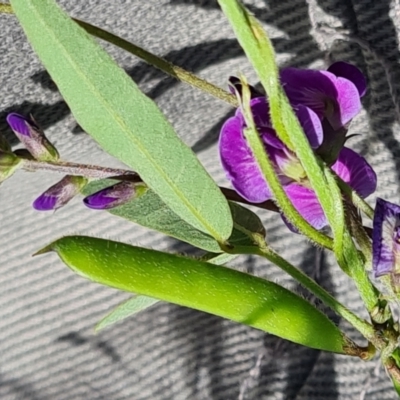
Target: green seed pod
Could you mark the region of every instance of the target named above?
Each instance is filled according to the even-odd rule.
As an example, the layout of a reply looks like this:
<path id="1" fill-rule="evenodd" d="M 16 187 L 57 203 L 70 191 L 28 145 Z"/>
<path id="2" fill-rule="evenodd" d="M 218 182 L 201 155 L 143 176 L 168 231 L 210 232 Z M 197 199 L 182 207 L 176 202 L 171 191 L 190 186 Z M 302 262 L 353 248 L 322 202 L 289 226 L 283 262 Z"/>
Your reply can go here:
<path id="1" fill-rule="evenodd" d="M 276 284 L 239 271 L 184 257 L 132 246 L 118 242 L 82 236 L 68 236 L 60 239 L 40 250 L 37 254 L 55 251 L 72 270 L 93 281 L 126 291 L 137 293 L 206 312 L 248 325 L 297 343 L 313 348 L 339 353 L 351 353 L 352 344 L 328 318 L 304 299 Z"/>

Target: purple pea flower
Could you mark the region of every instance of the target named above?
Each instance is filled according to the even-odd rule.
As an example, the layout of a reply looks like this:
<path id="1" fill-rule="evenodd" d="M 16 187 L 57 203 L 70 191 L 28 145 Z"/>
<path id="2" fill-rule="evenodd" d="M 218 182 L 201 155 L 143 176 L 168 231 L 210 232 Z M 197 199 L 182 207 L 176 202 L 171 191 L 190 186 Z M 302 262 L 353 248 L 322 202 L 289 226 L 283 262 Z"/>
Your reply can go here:
<path id="1" fill-rule="evenodd" d="M 290 101 L 294 105 L 301 104 L 310 108 L 316 113 L 321 120 L 325 118 L 334 130 L 344 127 L 356 116 L 361 109 L 361 103 L 360 98 L 366 93 L 366 81 L 364 76 L 358 68 L 350 64 L 343 62 L 336 62 L 329 67 L 327 71 L 299 69 L 295 68 L 287 68 L 282 70 L 280 74 L 282 85 Z"/>
<path id="2" fill-rule="evenodd" d="M 67 175 L 60 181 L 48 189 L 36 199 L 33 203 L 33 208 L 39 211 L 45 211 L 56 210 L 62 207 L 66 204 L 75 196 L 79 193 L 83 186 L 85 186 L 88 181 L 86 178 L 79 176 L 73 176 Z"/>
<path id="3" fill-rule="evenodd" d="M 18 138 L 35 159 L 42 161 L 58 161 L 59 155 L 55 147 L 49 142 L 44 133 L 31 116 L 31 118 L 25 117 L 16 113 L 12 113 L 7 116 L 7 122 Z"/>
<path id="4" fill-rule="evenodd" d="M 400 206 L 386 201 L 378 197 L 376 204 L 373 225 L 372 241 L 373 259 L 373 270 L 376 277 L 399 272 L 400 260 Z"/>
<path id="5" fill-rule="evenodd" d="M 113 208 L 123 204 L 134 198 L 136 194 L 136 187 L 135 183 L 127 181 L 123 181 L 118 183 L 114 185 L 101 190 L 93 194 L 86 197 L 83 201 L 86 206 L 90 208 L 95 209 L 104 210 Z"/>
<path id="6" fill-rule="evenodd" d="M 254 120 L 266 150 L 274 165 L 277 174 L 288 196 L 299 213 L 313 226 L 317 229 L 321 229 L 327 225 L 327 220 L 315 194 L 310 185 L 304 170 L 295 153 L 291 152 L 280 140 L 273 129 L 270 121 L 268 103 L 264 97 L 258 97 L 251 100 L 250 104 Z M 272 193 L 257 164 L 243 134 L 245 123 L 241 110 L 239 108 L 234 117 L 227 120 L 221 130 L 219 144 L 220 157 L 227 176 L 235 190 L 248 201 L 255 203 L 260 203 L 272 198 Z M 374 192 L 376 188 L 376 174 L 364 158 L 352 150 L 344 147 L 340 151 L 336 161 L 331 168 L 363 198 Z M 316 149 L 322 144 L 324 134 L 321 122 L 317 114 L 310 108 L 303 105 L 294 106 L 295 112 L 312 148 Z"/>

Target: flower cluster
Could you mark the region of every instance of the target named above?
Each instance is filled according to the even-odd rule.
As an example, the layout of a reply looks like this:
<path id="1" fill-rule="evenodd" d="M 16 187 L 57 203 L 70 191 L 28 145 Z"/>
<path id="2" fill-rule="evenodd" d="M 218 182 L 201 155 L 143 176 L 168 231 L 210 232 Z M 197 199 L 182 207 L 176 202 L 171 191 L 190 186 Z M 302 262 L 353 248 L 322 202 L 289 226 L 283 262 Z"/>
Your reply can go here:
<path id="1" fill-rule="evenodd" d="M 374 171 L 364 158 L 344 145 L 348 125 L 361 109 L 361 98 L 366 92 L 366 82 L 364 76 L 355 66 L 342 62 L 337 62 L 329 67 L 327 71 L 306 70 L 291 68 L 283 69 L 280 76 L 283 87 L 312 148 L 328 162 L 334 172 L 357 192 L 361 197 L 365 198 L 376 190 L 377 179 Z M 316 229 L 321 229 L 327 225 L 327 220 L 300 162 L 294 153 L 285 146 L 278 137 L 271 123 L 267 98 L 260 95 L 252 88 L 251 92 L 252 98 L 250 104 L 254 120 L 266 151 L 273 163 L 282 185 L 297 211 Z M 222 127 L 220 135 L 219 148 L 222 164 L 227 176 L 237 193 L 252 203 L 260 203 L 272 198 L 271 190 L 260 169 L 244 136 L 243 131 L 246 126 L 241 109 L 238 109 L 233 117 L 229 118 Z M 231 82 L 240 93 L 240 83 L 232 79 Z"/>
<path id="2" fill-rule="evenodd" d="M 49 162 L 55 162 L 60 158 L 57 149 L 50 142 L 43 131 L 32 117 L 26 117 L 16 113 L 12 113 L 7 116 L 7 121 L 10 127 L 21 142 L 25 146 L 25 150 L 20 150 L 13 153 L 7 141 L 0 135 L 0 183 L 9 177 L 25 159 Z M 82 190 L 88 182 L 88 179 L 82 176 L 78 176 L 66 175 L 58 182 L 49 188 L 37 198 L 33 201 L 33 208 L 39 211 L 49 211 L 56 210 L 64 206 Z M 83 201 L 86 206 L 93 209 L 109 209 L 125 203 L 132 199 L 136 196 L 136 184 L 132 182 L 123 181 L 86 197 Z"/>

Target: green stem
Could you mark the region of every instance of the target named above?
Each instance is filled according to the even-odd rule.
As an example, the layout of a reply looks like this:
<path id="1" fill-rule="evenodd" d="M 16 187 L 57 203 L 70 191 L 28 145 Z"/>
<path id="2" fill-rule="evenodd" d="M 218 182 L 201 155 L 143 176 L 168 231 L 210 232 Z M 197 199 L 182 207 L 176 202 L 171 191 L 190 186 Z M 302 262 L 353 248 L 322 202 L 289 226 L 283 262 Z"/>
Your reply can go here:
<path id="1" fill-rule="evenodd" d="M 297 229 L 316 243 L 332 251 L 333 243 L 332 239 L 317 230 L 308 223 L 298 212 L 288 197 L 281 184 L 273 165 L 261 139 L 254 121 L 250 106 L 250 92 L 246 82 L 242 79 L 242 104 L 243 114 L 247 127 L 243 131 L 248 144 L 259 167 L 280 208 L 284 214 Z"/>
<path id="2" fill-rule="evenodd" d="M 162 58 L 157 56 L 138 46 L 105 30 L 78 19 L 73 20 L 90 34 L 115 45 L 125 50 L 173 77 L 179 80 L 230 104 L 234 107 L 238 106 L 236 99 L 233 95 L 219 87 L 177 66 Z"/>
<path id="3" fill-rule="evenodd" d="M 80 20 L 72 18 L 73 20 L 90 34 L 117 46 L 136 56 L 146 62 L 154 66 L 169 75 L 187 84 L 211 95 L 235 107 L 238 106 L 237 100 L 233 95 L 219 87 L 177 66 L 162 58 L 157 56 L 138 46 L 105 30 Z M 13 13 L 11 5 L 2 3 L 0 3 L 0 13 Z"/>
<path id="4" fill-rule="evenodd" d="M 346 213 L 349 219 L 350 235 L 354 237 L 362 252 L 365 258 L 365 266 L 369 266 L 372 267 L 372 251 L 371 240 L 364 228 L 360 220 L 356 214 L 357 210 L 351 205 L 346 204 Z"/>
<path id="5" fill-rule="evenodd" d="M 330 294 L 313 280 L 300 270 L 291 264 L 271 249 L 264 243 L 258 243 L 259 247 L 251 246 L 235 246 L 231 253 L 238 254 L 247 254 L 258 255 L 269 260 L 291 276 L 305 288 L 318 298 L 325 304 L 342 317 L 363 334 L 366 339 L 373 343 L 376 342 L 374 328 L 367 322 L 361 319 L 339 302 Z"/>
<path id="6" fill-rule="evenodd" d="M 373 219 L 374 215 L 374 211 L 372 207 L 363 199 L 358 195 L 354 189 L 353 189 L 339 177 L 335 174 L 336 175 L 337 183 L 341 190 L 357 208 L 361 210 L 368 218 Z"/>
<path id="7" fill-rule="evenodd" d="M 111 168 L 92 165 L 58 161 L 56 162 L 49 162 L 23 159 L 22 169 L 23 168 L 29 171 L 34 171 L 43 170 L 77 176 L 83 176 L 92 179 L 102 179 L 116 177 L 120 179 L 127 177 L 140 183 L 141 180 L 138 174 L 132 171 L 121 169 Z"/>
<path id="8" fill-rule="evenodd" d="M 0 13 L 5 13 L 12 14 L 13 12 L 10 4 L 0 3 Z"/>

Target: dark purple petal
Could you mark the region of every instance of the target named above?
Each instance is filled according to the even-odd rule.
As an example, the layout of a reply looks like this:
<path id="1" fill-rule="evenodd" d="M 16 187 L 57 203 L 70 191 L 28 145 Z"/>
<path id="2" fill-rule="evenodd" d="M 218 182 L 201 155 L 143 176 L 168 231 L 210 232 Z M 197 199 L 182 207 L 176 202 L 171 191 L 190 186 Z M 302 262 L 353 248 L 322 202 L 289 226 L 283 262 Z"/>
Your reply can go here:
<path id="1" fill-rule="evenodd" d="M 15 134 L 34 158 L 41 161 L 54 161 L 58 160 L 59 156 L 58 152 L 54 146 L 49 141 L 42 130 L 40 129 L 32 118 L 27 118 L 16 113 L 12 113 L 7 116 L 7 121 Z"/>
<path id="2" fill-rule="evenodd" d="M 44 211 L 57 210 L 65 205 L 74 197 L 80 192 L 81 188 L 85 186 L 88 181 L 87 179 L 81 176 L 73 176 L 67 175 L 62 179 L 54 185 L 49 188 L 33 202 L 33 208 L 39 211 Z"/>
<path id="3" fill-rule="evenodd" d="M 293 183 L 285 187 L 285 191 L 292 202 L 297 211 L 302 215 L 305 220 L 317 230 L 324 228 L 328 223 L 321 206 L 316 196 L 314 191 L 310 189 L 295 183 Z"/>
<path id="4" fill-rule="evenodd" d="M 229 83 L 228 88 L 231 94 L 236 95 L 236 91 L 241 97 L 242 93 L 242 85 L 240 79 L 234 76 L 230 76 L 228 80 Z M 252 98 L 259 97 L 264 95 L 252 86 L 248 85 L 250 92 L 251 99 Z"/>
<path id="5" fill-rule="evenodd" d="M 114 208 L 127 202 L 132 199 L 135 195 L 135 184 L 131 182 L 121 182 L 107 188 L 101 190 L 93 194 L 86 197 L 83 201 L 86 206 L 90 208 L 95 209 L 104 210 Z"/>
<path id="6" fill-rule="evenodd" d="M 362 107 L 358 90 L 356 86 L 350 81 L 344 78 L 338 77 L 336 82 L 337 94 L 336 101 L 338 105 L 338 108 L 333 110 L 331 114 L 327 113 L 326 117 L 329 121 L 334 129 L 339 129 L 347 124 L 360 112 Z"/>
<path id="7" fill-rule="evenodd" d="M 300 104 L 310 108 L 318 115 L 321 120 L 324 116 L 326 106 L 325 102 L 327 98 L 335 99 L 337 95 L 337 91 L 333 80 L 336 80 L 333 74 L 327 76 L 323 71 L 313 70 L 308 70 L 293 68 L 284 68 L 280 73 L 281 81 L 284 89 L 291 103 L 295 105 Z"/>
<path id="8" fill-rule="evenodd" d="M 286 147 L 283 143 L 277 136 L 275 131 L 271 128 L 262 128 L 258 130 L 263 141 L 266 146 L 279 150 L 285 149 Z"/>
<path id="9" fill-rule="evenodd" d="M 318 148 L 321 144 L 323 140 L 323 131 L 321 122 L 316 113 L 311 109 L 305 106 L 301 105 L 297 105 L 295 108 L 295 112 L 312 148 Z"/>
<path id="10" fill-rule="evenodd" d="M 270 117 L 269 105 L 265 97 L 259 97 L 251 99 L 250 104 L 255 124 L 258 128 L 272 128 Z M 240 108 L 237 108 L 235 116 L 238 117 L 242 125 L 242 126 L 246 126 L 242 112 Z"/>
<path id="11" fill-rule="evenodd" d="M 376 205 L 373 223 L 372 245 L 373 253 L 373 270 L 376 277 L 377 277 L 394 272 L 397 257 L 399 253 L 399 236 L 400 214 L 400 206 L 386 201 L 378 197 Z"/>
<path id="12" fill-rule="evenodd" d="M 7 115 L 7 121 L 12 130 L 18 135 L 21 135 L 31 137 L 32 133 L 32 129 L 38 129 L 37 125 L 30 119 L 16 113 L 12 113 Z"/>
<path id="13" fill-rule="evenodd" d="M 247 200 L 255 203 L 259 203 L 267 200 L 271 198 L 271 192 L 263 176 L 241 131 L 242 127 L 241 120 L 237 117 L 232 117 L 226 121 L 222 128 L 219 141 L 219 148 L 222 164 L 227 176 L 235 190 L 243 197 Z"/>
<path id="14" fill-rule="evenodd" d="M 375 172 L 365 159 L 357 153 L 349 148 L 343 147 L 339 154 L 337 161 L 333 164 L 332 169 L 343 181 L 347 183 L 363 198 L 364 198 L 376 191 L 377 183 L 377 177 Z"/>
<path id="15" fill-rule="evenodd" d="M 304 70 L 293 68 L 288 68 L 281 71 L 281 80 L 285 91 L 290 101 L 294 105 L 301 104 L 312 109 L 317 114 L 320 119 L 327 118 L 334 129 L 338 129 L 348 123 L 361 109 L 361 104 L 358 90 L 354 83 L 344 78 L 337 77 L 332 73 L 326 71 Z"/>
<path id="16" fill-rule="evenodd" d="M 39 211 L 47 211 L 54 210 L 56 209 L 57 201 L 58 199 L 56 195 L 49 195 L 45 193 L 44 193 L 38 197 L 32 204 L 33 208 Z"/>
<path id="17" fill-rule="evenodd" d="M 345 78 L 353 83 L 356 87 L 359 93 L 360 98 L 365 95 L 367 87 L 366 79 L 362 72 L 355 66 L 351 64 L 341 61 L 332 64 L 327 70 L 335 75 L 335 76 Z"/>

